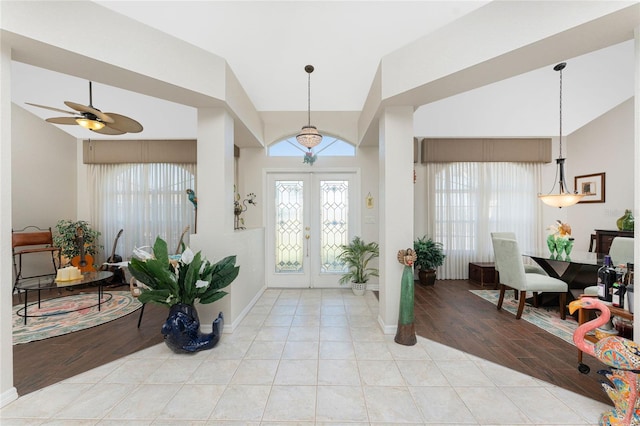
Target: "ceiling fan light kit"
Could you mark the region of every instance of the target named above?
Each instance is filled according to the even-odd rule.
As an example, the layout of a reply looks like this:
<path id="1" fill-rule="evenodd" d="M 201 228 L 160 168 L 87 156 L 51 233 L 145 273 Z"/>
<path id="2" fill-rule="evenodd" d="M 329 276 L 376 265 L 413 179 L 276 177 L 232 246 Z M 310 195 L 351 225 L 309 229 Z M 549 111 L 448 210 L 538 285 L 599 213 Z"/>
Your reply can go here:
<path id="1" fill-rule="evenodd" d="M 86 118 L 78 118 L 75 120 L 77 124 L 87 129 L 92 130 L 99 130 L 105 127 L 105 124 L 99 121 Z"/>
<path id="2" fill-rule="evenodd" d="M 89 85 L 89 105 L 84 105 L 66 100 L 64 104 L 76 111 L 68 111 L 52 107 L 31 103 L 27 103 L 28 105 L 51 110 L 75 116 L 76 117 L 54 117 L 44 120 L 50 123 L 62 125 L 79 125 L 94 132 L 106 135 L 119 135 L 127 133 L 140 133 L 143 129 L 141 124 L 135 120 L 124 115 L 113 113 L 104 113 L 92 106 L 92 83 L 90 80 Z"/>

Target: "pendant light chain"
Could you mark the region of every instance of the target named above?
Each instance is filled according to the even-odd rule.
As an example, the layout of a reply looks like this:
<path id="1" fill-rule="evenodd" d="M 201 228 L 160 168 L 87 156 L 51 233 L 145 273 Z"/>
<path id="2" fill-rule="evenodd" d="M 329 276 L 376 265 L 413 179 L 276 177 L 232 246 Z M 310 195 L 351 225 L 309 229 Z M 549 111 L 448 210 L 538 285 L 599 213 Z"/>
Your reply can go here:
<path id="1" fill-rule="evenodd" d="M 563 76 L 562 71 L 564 67 L 563 67 L 559 70 L 560 76 L 560 81 L 559 108 L 559 116 L 560 120 L 559 125 L 559 158 L 563 158 L 562 155 L 562 134 L 563 136 L 562 127 L 562 74 Z"/>
<path id="2" fill-rule="evenodd" d="M 310 126 L 310 77 L 311 73 L 308 73 L 308 126 Z"/>

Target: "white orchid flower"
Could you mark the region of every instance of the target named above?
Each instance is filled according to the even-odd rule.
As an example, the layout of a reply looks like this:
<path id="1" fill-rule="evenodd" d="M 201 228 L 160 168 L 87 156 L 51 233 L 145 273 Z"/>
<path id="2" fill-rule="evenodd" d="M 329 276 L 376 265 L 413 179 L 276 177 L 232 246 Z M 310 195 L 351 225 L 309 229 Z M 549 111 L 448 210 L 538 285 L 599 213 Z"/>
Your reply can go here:
<path id="1" fill-rule="evenodd" d="M 202 280 L 197 280 L 195 284 L 195 287 L 198 288 L 205 288 L 209 286 L 209 282 Z"/>
<path id="2" fill-rule="evenodd" d="M 190 264 L 193 260 L 195 256 L 192 250 L 188 247 L 183 251 L 183 252 L 181 256 L 181 262 L 185 263 L 186 264 Z"/>

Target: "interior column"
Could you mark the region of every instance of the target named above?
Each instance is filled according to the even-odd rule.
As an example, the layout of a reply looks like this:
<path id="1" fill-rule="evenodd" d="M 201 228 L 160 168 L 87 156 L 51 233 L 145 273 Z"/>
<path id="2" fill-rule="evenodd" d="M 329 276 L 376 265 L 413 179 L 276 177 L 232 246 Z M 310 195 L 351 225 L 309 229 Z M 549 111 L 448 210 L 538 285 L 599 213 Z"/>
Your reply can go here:
<path id="1" fill-rule="evenodd" d="M 197 233 L 205 237 L 211 237 L 233 231 L 233 196 L 234 150 L 234 136 L 233 119 L 224 108 L 198 108 L 197 166 L 197 180 L 198 214 Z"/>
<path id="2" fill-rule="evenodd" d="M 414 199 L 413 168 L 413 106 L 395 106 L 385 108 L 381 114 L 379 121 L 380 222 L 380 277 L 379 320 L 386 334 L 395 334 L 398 320 L 401 282 L 403 267 L 397 260 L 397 254 L 399 250 L 413 247 Z"/>
<path id="3" fill-rule="evenodd" d="M 10 94 L 11 80 L 11 49 L 5 42 L 0 45 L 0 220 L 3 225 L 0 229 L 0 283 L 4 284 L 0 288 L 0 408 L 17 398 L 17 392 L 13 384 L 12 301 L 12 270 L 11 239 L 12 220 L 11 167 L 11 98 Z"/>
<path id="4" fill-rule="evenodd" d="M 634 73 L 635 77 L 634 100 L 634 108 L 635 112 L 634 117 L 635 124 L 634 141 L 634 180 L 635 184 L 634 189 L 634 217 L 640 216 L 640 184 L 640 170 L 638 169 L 640 165 L 640 27 L 636 27 L 634 31 L 634 62 L 635 66 Z M 635 228 L 634 239 L 634 264 L 639 265 L 638 260 L 640 257 L 640 242 L 638 236 L 638 228 Z M 640 315 L 634 315 L 634 341 L 640 341 Z M 637 312 L 640 305 L 640 289 L 634 291 L 634 312 Z M 639 282 L 637 276 L 634 283 Z"/>
<path id="5" fill-rule="evenodd" d="M 198 108 L 197 164 L 197 188 L 194 188 L 198 201 L 197 233 L 191 235 L 190 244 L 195 254 L 199 250 L 208 260 L 215 261 L 229 254 L 230 237 L 233 233 L 233 184 L 234 162 L 234 120 L 224 108 Z M 210 332 L 212 322 L 221 310 L 230 319 L 231 294 L 212 304 L 197 306 L 203 332 Z"/>

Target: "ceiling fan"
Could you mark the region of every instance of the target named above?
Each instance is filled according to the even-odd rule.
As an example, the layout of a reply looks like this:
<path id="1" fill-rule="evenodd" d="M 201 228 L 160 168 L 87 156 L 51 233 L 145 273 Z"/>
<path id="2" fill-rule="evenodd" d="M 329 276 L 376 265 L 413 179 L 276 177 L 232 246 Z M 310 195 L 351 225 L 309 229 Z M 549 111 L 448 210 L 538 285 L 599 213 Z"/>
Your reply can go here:
<path id="1" fill-rule="evenodd" d="M 115 113 L 104 113 L 92 106 L 92 82 L 89 80 L 89 105 L 87 106 L 69 101 L 63 103 L 76 111 L 69 111 L 37 104 L 27 102 L 26 104 L 37 107 L 73 115 L 73 117 L 55 117 L 46 119 L 45 121 L 56 124 L 67 125 L 79 125 L 97 133 L 108 135 L 119 135 L 127 133 L 140 133 L 143 129 L 142 125 L 134 119 Z"/>

